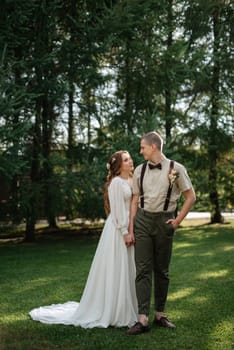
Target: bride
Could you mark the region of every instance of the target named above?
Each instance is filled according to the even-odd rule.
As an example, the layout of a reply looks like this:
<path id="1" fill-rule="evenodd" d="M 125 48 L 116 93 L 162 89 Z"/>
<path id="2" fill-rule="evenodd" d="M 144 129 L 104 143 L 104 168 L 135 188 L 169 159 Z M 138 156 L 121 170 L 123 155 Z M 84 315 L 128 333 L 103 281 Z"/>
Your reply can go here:
<path id="1" fill-rule="evenodd" d="M 133 167 L 132 159 L 127 151 L 117 151 L 110 158 L 107 164 L 108 174 L 104 194 L 105 209 L 108 215 L 93 260 L 84 290 L 80 302 L 70 301 L 63 304 L 54 304 L 33 309 L 29 314 L 33 320 L 48 324 L 59 324 L 80 326 L 86 328 L 115 326 L 116 327 L 131 326 L 137 322 L 137 304 L 135 288 L 135 271 L 133 238 L 128 232 L 129 216 L 130 204 L 132 196 L 131 184 Z"/>

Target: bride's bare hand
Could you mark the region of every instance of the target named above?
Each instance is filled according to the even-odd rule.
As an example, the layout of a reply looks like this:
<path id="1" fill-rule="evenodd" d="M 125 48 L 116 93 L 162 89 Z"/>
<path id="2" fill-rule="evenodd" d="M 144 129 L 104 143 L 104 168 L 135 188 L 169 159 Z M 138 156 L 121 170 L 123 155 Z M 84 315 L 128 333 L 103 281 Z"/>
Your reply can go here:
<path id="1" fill-rule="evenodd" d="M 133 244 L 132 235 L 131 234 L 128 234 L 124 235 L 124 240 L 127 247 L 131 246 Z"/>

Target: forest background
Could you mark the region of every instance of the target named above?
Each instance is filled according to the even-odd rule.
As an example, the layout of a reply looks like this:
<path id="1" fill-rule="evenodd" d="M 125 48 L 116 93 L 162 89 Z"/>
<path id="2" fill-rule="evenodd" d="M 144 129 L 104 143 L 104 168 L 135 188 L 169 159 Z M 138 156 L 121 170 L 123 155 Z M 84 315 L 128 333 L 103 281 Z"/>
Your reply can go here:
<path id="1" fill-rule="evenodd" d="M 0 25 L 0 220 L 16 225 L 26 221 L 26 240 L 34 241 L 36 221 L 47 218 L 49 227 L 56 226 L 58 217 L 63 216 L 70 220 L 77 217 L 91 219 L 104 218 L 103 201 L 103 189 L 107 174 L 106 163 L 111 153 L 117 150 L 126 149 L 130 152 L 136 165 L 143 161 L 139 153 L 139 141 L 142 134 L 154 130 L 158 131 L 165 140 L 164 151 L 167 157 L 183 163 L 187 168 L 195 188 L 197 200 L 194 210 L 211 212 L 211 223 L 223 222 L 222 211 L 233 211 L 234 196 L 233 179 L 233 111 L 234 61 L 233 57 L 234 21 L 234 6 L 231 1 L 219 0 L 194 1 L 174 0 L 121 0 L 117 1 L 91 0 L 3 0 L 1 4 Z"/>

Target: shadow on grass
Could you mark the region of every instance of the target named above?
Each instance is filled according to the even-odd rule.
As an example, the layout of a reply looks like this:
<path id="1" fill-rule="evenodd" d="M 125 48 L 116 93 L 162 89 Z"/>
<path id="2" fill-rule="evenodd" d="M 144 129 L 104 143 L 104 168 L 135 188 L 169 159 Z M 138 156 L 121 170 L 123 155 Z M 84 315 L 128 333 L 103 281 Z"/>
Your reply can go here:
<path id="1" fill-rule="evenodd" d="M 91 237 L 96 238 L 102 233 L 103 224 L 94 224 L 96 223 L 87 225 L 85 224 L 80 225 L 70 224 L 64 224 L 54 228 L 51 228 L 46 225 L 37 225 L 35 231 L 35 241 L 31 243 L 38 243 L 42 241 L 66 240 L 77 239 L 82 239 Z M 12 244 L 21 243 L 27 243 L 25 240 L 25 225 L 14 227 L 15 226 L 4 227 L 0 227 L 0 245 L 12 243 Z"/>
<path id="2" fill-rule="evenodd" d="M 187 349 L 191 348 L 195 349 L 194 344 L 197 343 L 197 348 L 202 349 L 224 349 L 229 350 L 233 349 L 233 322 L 234 308 L 232 300 L 233 296 L 234 285 L 233 264 L 232 265 L 234 247 L 233 232 L 233 227 L 208 226 L 210 227 L 181 230 L 175 238 L 174 252 L 171 271 L 171 286 L 168 301 L 168 305 L 172 311 L 171 313 L 176 320 L 177 318 L 177 324 L 184 334 L 184 338 L 187 338 Z M 190 343 L 193 338 L 193 347 Z"/>
<path id="3" fill-rule="evenodd" d="M 124 349 L 197 350 L 233 350 L 233 289 L 234 291 L 232 262 L 233 256 L 233 228 L 226 225 L 189 228 L 181 228 L 175 236 L 174 249 L 171 267 L 171 282 L 166 312 L 177 326 L 174 331 L 153 327 L 149 333 L 136 337 L 127 337 L 125 329 L 117 329 L 113 328 L 84 330 L 79 327 L 56 325 L 46 325 L 33 321 L 29 318 L 28 313 L 32 308 L 48 304 L 65 302 L 69 300 L 79 301 L 83 290 L 96 246 L 98 241 L 98 237 L 86 237 L 82 239 L 40 241 L 35 244 L 8 245 L 0 247 L 1 261 L 0 267 L 1 285 L 1 301 L 0 350 L 48 350 L 61 349 L 66 350 L 81 349 Z M 150 318 L 153 318 L 153 303 Z"/>

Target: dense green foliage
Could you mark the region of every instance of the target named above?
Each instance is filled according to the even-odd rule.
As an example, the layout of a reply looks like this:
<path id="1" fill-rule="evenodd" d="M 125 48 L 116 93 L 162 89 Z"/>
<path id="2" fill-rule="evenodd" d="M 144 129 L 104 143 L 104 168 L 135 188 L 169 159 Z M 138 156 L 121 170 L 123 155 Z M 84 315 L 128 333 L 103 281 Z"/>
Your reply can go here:
<path id="1" fill-rule="evenodd" d="M 128 0 L 115 1 L 69 0 L 5 0 L 1 2 L 0 30 L 0 176 L 2 187 L 6 193 L 0 197 L 0 219 L 18 223 L 26 219 L 26 238 L 33 241 L 35 223 L 40 218 L 47 218 L 50 226 L 56 226 L 57 216 L 95 218 L 104 217 L 102 195 L 106 174 L 105 164 L 111 152 L 120 149 L 129 149 L 136 165 L 142 160 L 139 154 L 139 136 L 154 129 L 160 132 L 165 140 L 165 152 L 167 156 L 185 164 L 193 181 L 198 199 L 195 209 L 212 211 L 212 222 L 222 222 L 221 211 L 233 208 L 234 195 L 232 171 L 233 163 L 233 103 L 232 88 L 234 84 L 233 36 L 233 5 L 230 1 L 214 0 L 202 1 L 170 0 L 160 1 L 148 0 L 144 1 Z"/>
<path id="2" fill-rule="evenodd" d="M 126 328 L 116 328 L 84 330 L 78 327 L 58 325 L 46 325 L 30 320 L 28 313 L 32 308 L 53 303 L 61 303 L 70 300 L 80 300 L 97 243 L 98 237 L 91 235 L 84 237 L 66 234 L 66 240 L 54 235 L 38 238 L 37 243 L 9 244 L 0 245 L 1 306 L 0 313 L 0 350 L 52 350 L 56 349 L 67 350 L 116 350 L 120 348 L 132 350 L 153 349 L 170 350 L 231 350 L 233 346 L 233 329 L 234 315 L 233 292 L 234 285 L 233 272 L 233 224 L 216 225 L 188 226 L 178 229 L 175 239 L 173 256 L 171 266 L 171 281 L 167 309 L 168 315 L 177 326 L 175 330 L 161 329 L 153 327 L 149 333 L 135 337 L 125 335 Z M 153 298 L 150 319 L 150 323 L 153 318 Z"/>

